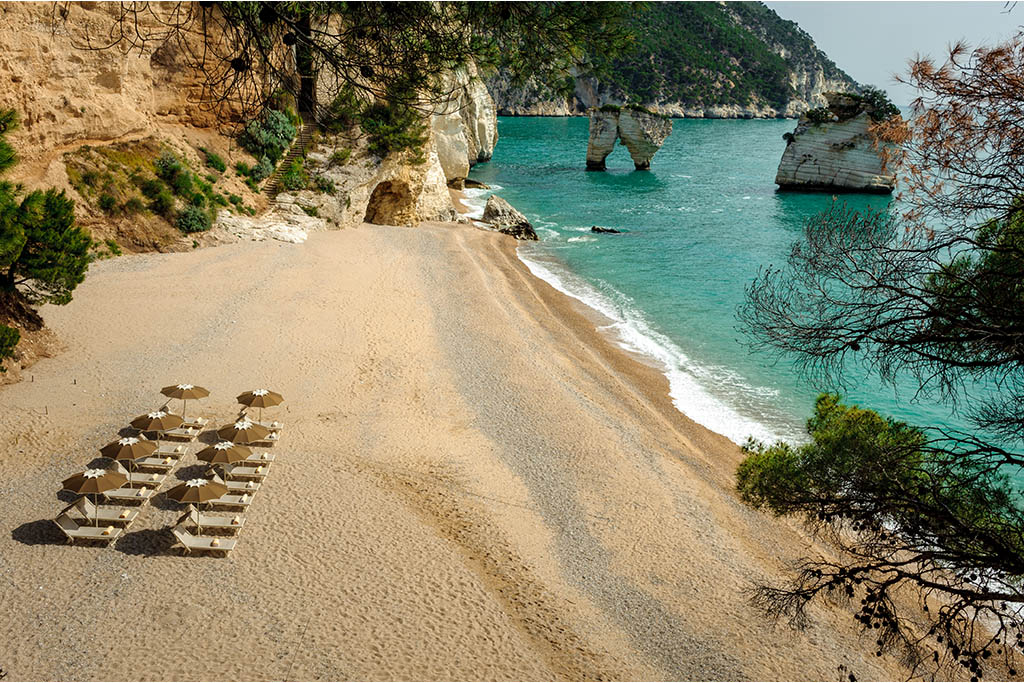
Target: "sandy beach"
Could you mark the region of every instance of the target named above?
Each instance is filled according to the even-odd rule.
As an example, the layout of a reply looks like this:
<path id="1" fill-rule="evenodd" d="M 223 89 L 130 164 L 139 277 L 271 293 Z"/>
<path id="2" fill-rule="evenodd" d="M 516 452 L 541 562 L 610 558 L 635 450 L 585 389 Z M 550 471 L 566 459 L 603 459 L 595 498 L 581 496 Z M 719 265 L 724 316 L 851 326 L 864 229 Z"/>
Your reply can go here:
<path id="1" fill-rule="evenodd" d="M 812 607 L 813 628 L 803 632 L 770 623 L 748 603 L 745 593 L 755 582 L 777 580 L 810 543 L 798 526 L 745 508 L 732 491 L 739 448 L 682 416 L 668 401 L 666 380 L 601 336 L 583 307 L 533 277 L 517 259 L 513 239 L 462 224 L 427 224 L 415 229 L 374 226 L 312 235 L 306 244 L 243 243 L 185 253 L 129 256 L 96 263 L 70 305 L 42 310 L 67 350 L 28 369 L 25 382 L 0 389 L 0 517 L 7 527 L 0 537 L 0 665 L 11 679 L 795 679 L 836 679 L 843 664 L 861 679 L 904 677 L 894 658 L 874 656 L 871 636 L 861 635 L 847 607 Z M 179 382 L 202 384 L 212 395 L 188 408 L 220 425 L 236 415 L 235 395 L 264 385 L 285 395 L 286 404 L 266 414 L 286 423 L 273 469 L 252 503 L 237 549 L 227 558 L 178 556 L 167 528 L 179 516 L 179 505 L 159 498 L 112 547 L 68 547 L 50 519 L 67 504 L 56 497 L 60 480 L 90 464 L 132 417 L 161 405 L 160 387 Z M 191 473 L 197 460 L 189 454 L 181 467 Z"/>

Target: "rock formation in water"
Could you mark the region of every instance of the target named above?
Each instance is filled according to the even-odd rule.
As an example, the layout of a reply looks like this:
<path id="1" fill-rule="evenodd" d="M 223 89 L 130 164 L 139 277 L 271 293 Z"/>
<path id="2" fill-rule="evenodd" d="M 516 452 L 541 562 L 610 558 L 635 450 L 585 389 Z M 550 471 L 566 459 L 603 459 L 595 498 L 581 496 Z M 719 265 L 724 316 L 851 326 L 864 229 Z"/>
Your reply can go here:
<path id="1" fill-rule="evenodd" d="M 775 181 L 782 190 L 843 192 L 892 193 L 896 182 L 895 169 L 885 167 L 879 147 L 880 143 L 872 133 L 874 108 L 861 98 L 842 93 L 825 93 L 829 107 L 812 111 L 802 116 L 794 132 L 784 135 L 787 145 L 781 160 Z"/>
<path id="2" fill-rule="evenodd" d="M 524 215 L 513 207 L 505 200 L 496 195 L 492 195 L 488 198 L 483 215 L 483 221 L 492 224 L 501 232 L 520 240 L 538 240 L 538 237 L 532 225 Z"/>
<path id="3" fill-rule="evenodd" d="M 491 158 L 498 137 L 496 108 L 486 87 L 477 72 L 475 65 L 471 63 L 465 69 L 460 69 L 449 76 L 449 86 L 452 96 L 448 101 L 438 106 L 431 118 L 431 133 L 436 143 L 440 162 L 449 185 L 456 188 L 462 187 L 470 167 L 477 163 Z"/>
<path id="4" fill-rule="evenodd" d="M 615 229 L 596 226 L 592 226 L 590 230 L 592 233 L 605 234 L 621 234 L 622 231 Z"/>
<path id="5" fill-rule="evenodd" d="M 626 19 L 638 38 L 635 49 L 610 61 L 597 54 L 594 64 L 576 68 L 565 82 L 546 84 L 534 78 L 522 83 L 500 69 L 486 81 L 501 115 L 567 116 L 584 114 L 589 108 L 635 101 L 649 110 L 672 117 L 701 118 L 754 118 L 795 117 L 810 108 L 824 106 L 823 92 L 838 90 L 857 90 L 857 83 L 834 64 L 796 23 L 782 19 L 761 2 L 658 2 Z"/>
<path id="6" fill-rule="evenodd" d="M 586 165 L 588 170 L 605 170 L 605 158 L 612 152 L 617 138 L 626 146 L 634 162 L 636 170 L 649 170 L 651 159 L 672 131 L 672 121 L 662 116 L 636 109 L 599 108 L 589 110 L 590 126 Z"/>

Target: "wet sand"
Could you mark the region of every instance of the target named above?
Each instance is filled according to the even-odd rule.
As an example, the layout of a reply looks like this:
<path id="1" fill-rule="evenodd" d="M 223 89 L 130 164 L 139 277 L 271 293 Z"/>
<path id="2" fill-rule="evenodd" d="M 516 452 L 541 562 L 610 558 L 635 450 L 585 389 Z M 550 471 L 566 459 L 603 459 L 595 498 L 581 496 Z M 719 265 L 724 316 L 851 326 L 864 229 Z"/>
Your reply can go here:
<path id="1" fill-rule="evenodd" d="M 42 311 L 68 350 L 29 369 L 27 381 L 0 389 L 0 517 L 7 527 L 0 537 L 0 664 L 12 679 L 827 679 L 845 664 L 862 679 L 905 676 L 890 657 L 876 658 L 845 607 L 810 609 L 814 628 L 801 632 L 766 621 L 744 596 L 754 582 L 778 579 L 809 542 L 797 526 L 747 509 L 732 492 L 738 447 L 680 415 L 668 401 L 666 380 L 601 337 L 580 305 L 528 274 L 509 237 L 458 224 L 428 224 L 414 229 L 376 226 L 312 235 L 306 244 L 243 243 L 185 253 L 132 256 L 96 263 L 70 305 Z M 50 520 L 66 504 L 56 497 L 60 479 L 84 468 L 133 416 L 161 405 L 159 387 L 180 382 L 202 384 L 212 395 L 188 408 L 220 425 L 236 415 L 235 395 L 258 386 L 282 392 L 287 402 L 266 415 L 286 423 L 273 468 L 251 506 L 236 549 L 228 559 L 178 556 L 167 528 L 179 515 L 178 505 L 159 498 L 112 547 L 68 547 Z M 170 479 L 195 473 L 195 457 L 187 455 Z"/>

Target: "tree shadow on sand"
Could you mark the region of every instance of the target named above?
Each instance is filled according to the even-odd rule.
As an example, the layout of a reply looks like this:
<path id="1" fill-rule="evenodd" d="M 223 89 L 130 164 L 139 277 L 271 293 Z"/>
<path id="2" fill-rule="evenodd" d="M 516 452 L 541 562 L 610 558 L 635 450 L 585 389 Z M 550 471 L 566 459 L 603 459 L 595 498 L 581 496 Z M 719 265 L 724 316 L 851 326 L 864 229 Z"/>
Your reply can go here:
<path id="1" fill-rule="evenodd" d="M 67 540 L 65 536 L 51 519 L 42 519 L 22 524 L 12 530 L 11 536 L 14 541 L 27 545 L 64 545 Z"/>

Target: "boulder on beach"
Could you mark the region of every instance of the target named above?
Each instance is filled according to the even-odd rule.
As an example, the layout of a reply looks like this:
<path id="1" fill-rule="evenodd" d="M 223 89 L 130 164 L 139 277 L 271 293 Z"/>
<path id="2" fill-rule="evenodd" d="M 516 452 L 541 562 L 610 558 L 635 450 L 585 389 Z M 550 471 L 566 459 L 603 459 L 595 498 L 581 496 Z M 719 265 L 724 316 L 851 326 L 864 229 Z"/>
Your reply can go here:
<path id="1" fill-rule="evenodd" d="M 483 212 L 483 221 L 492 224 L 501 232 L 520 240 L 538 240 L 538 237 L 532 225 L 524 215 L 513 207 L 505 200 L 495 195 L 491 195 L 488 199 Z"/>

